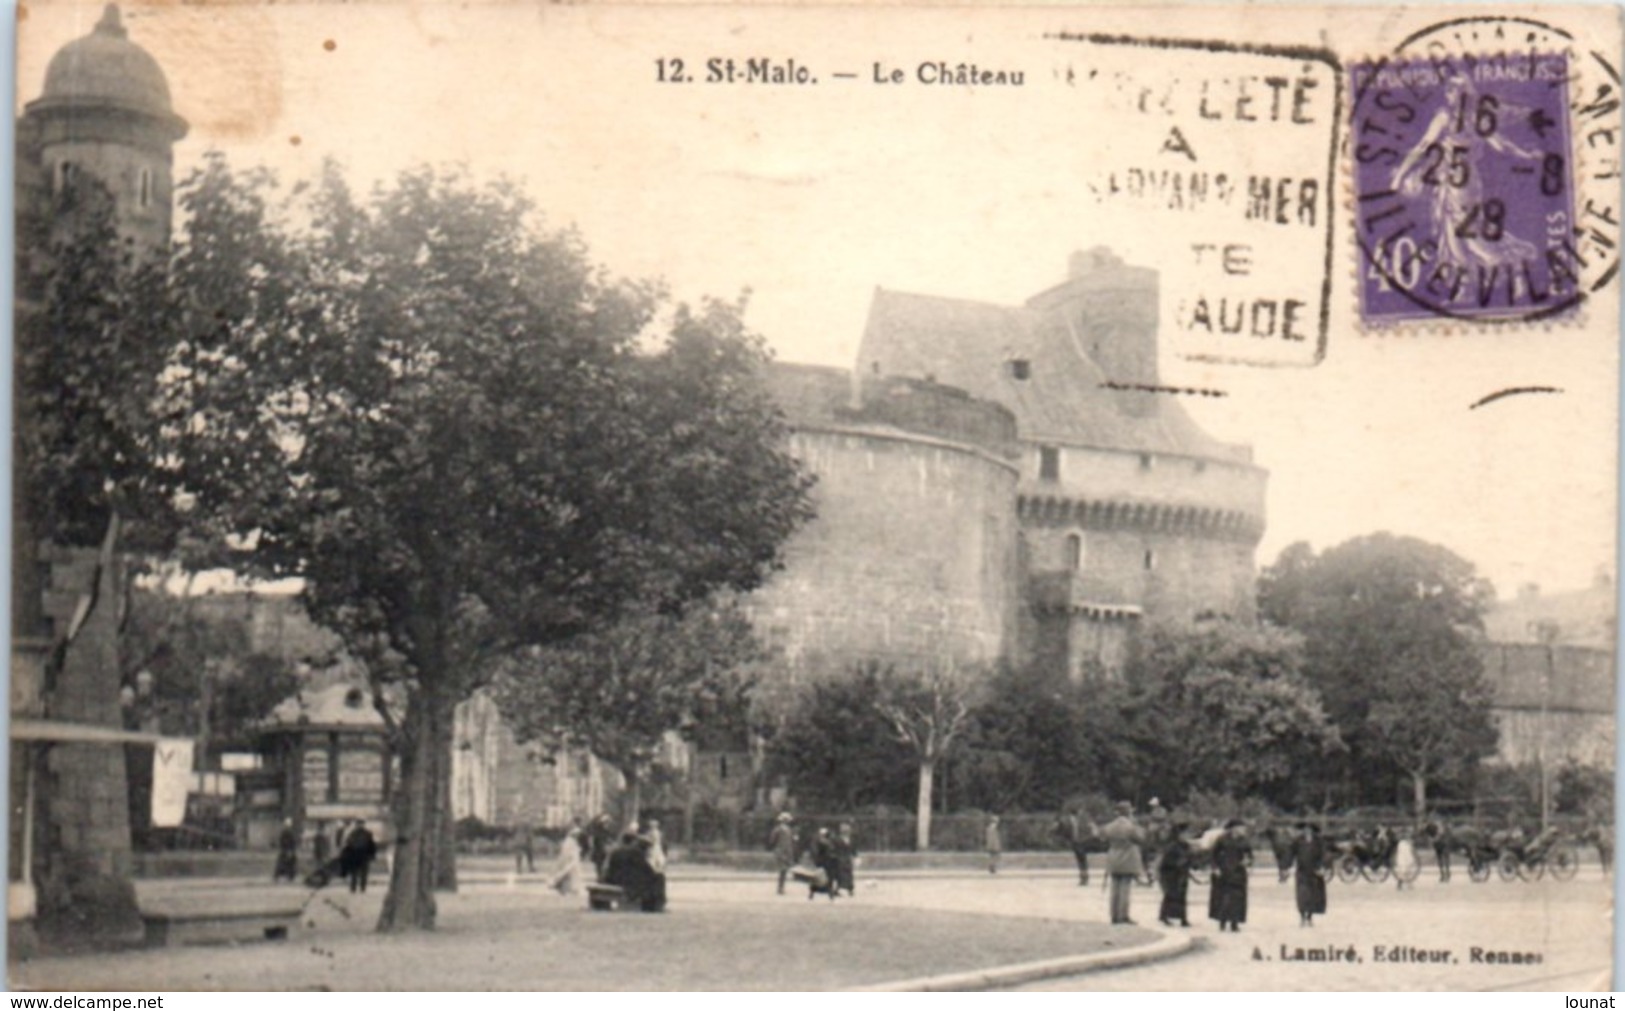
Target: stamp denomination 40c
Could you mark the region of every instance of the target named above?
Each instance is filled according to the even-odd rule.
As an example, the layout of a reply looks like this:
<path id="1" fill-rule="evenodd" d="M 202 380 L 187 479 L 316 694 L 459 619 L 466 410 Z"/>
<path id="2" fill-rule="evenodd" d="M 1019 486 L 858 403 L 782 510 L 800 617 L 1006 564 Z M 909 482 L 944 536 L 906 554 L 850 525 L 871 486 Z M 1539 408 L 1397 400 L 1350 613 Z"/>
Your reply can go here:
<path id="1" fill-rule="evenodd" d="M 1350 67 L 1354 112 L 1351 140 L 1356 236 L 1361 252 L 1359 293 L 1362 322 L 1378 325 L 1430 318 L 1494 321 L 1548 319 L 1572 310 L 1581 301 L 1583 257 L 1576 245 L 1573 150 L 1569 120 L 1570 61 L 1567 52 L 1456 54 L 1363 61 Z"/>

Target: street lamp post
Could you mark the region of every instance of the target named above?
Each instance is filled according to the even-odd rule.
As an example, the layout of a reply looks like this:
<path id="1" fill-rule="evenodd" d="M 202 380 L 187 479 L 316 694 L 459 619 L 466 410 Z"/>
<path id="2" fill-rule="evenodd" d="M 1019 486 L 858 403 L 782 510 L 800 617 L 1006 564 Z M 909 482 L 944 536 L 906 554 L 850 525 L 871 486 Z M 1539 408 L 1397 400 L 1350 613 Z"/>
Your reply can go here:
<path id="1" fill-rule="evenodd" d="M 1540 715 L 1537 757 L 1540 785 L 1541 831 L 1545 832 L 1549 826 L 1551 814 L 1549 768 L 1547 749 L 1550 692 L 1555 675 L 1555 645 L 1561 633 L 1560 625 L 1551 621 L 1531 622 L 1531 629 L 1545 648 L 1545 658 L 1540 695 Z"/>

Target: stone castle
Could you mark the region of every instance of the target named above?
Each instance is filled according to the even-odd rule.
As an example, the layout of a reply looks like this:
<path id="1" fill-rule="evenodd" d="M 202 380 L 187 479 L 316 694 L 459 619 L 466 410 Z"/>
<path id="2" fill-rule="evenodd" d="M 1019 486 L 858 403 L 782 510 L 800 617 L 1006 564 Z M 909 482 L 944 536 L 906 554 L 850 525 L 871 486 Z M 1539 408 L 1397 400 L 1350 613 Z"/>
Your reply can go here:
<path id="1" fill-rule="evenodd" d="M 1120 672 L 1140 628 L 1222 615 L 1248 621 L 1254 617 L 1255 550 L 1264 528 L 1265 471 L 1252 463 L 1249 449 L 1213 440 L 1190 419 L 1176 393 L 1159 384 L 1156 274 L 1097 249 L 1072 255 L 1066 280 L 1013 307 L 877 290 L 854 370 L 778 365 L 770 379 L 793 428 L 793 448 L 817 475 L 817 518 L 788 546 L 787 565 L 753 600 L 756 624 L 794 679 L 827 675 L 868 659 L 905 666 L 1039 663 L 1077 678 Z"/>

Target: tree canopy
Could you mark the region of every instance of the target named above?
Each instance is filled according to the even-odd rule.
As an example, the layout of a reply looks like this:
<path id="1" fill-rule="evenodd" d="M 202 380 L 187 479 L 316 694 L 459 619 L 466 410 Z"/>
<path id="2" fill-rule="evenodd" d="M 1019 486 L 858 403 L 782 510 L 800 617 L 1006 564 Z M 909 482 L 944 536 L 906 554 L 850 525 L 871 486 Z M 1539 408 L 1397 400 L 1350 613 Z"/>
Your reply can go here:
<path id="1" fill-rule="evenodd" d="M 494 697 L 520 742 L 537 741 L 554 750 L 582 746 L 620 771 L 629 786 L 624 822 L 637 820 L 641 785 L 658 763 L 667 734 L 693 735 L 702 727 L 733 723 L 743 741 L 748 694 L 754 680 L 751 668 L 762 656 L 746 615 L 733 601 L 707 601 L 695 603 L 679 613 L 641 612 L 550 647 L 529 649 L 507 661 L 494 682 Z"/>
<path id="2" fill-rule="evenodd" d="M 1291 545 L 1260 580 L 1260 609 L 1263 619 L 1300 632 L 1305 641 L 1305 673 L 1318 689 L 1350 749 L 1341 779 L 1355 790 L 1350 803 L 1390 801 L 1396 776 L 1409 777 L 1421 804 L 1428 780 L 1462 774 L 1496 748 L 1497 732 L 1489 714 L 1491 692 L 1482 675 L 1483 615 L 1493 601 L 1493 590 L 1470 563 L 1441 546 L 1388 532 L 1358 537 L 1317 555 L 1306 545 Z"/>

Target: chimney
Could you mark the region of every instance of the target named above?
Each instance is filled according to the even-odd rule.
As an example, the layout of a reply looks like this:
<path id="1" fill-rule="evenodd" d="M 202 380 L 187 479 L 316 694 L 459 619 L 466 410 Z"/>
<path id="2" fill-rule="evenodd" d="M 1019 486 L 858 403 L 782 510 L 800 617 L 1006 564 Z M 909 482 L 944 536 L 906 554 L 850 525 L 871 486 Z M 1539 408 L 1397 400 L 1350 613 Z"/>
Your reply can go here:
<path id="1" fill-rule="evenodd" d="M 1136 416 L 1154 416 L 1159 406 L 1159 396 L 1135 388 L 1154 386 L 1159 382 L 1158 353 L 1158 278 L 1154 270 L 1128 265 L 1104 246 L 1070 254 L 1067 281 L 1028 300 L 1029 307 L 1047 312 L 1070 336 L 1073 344 L 1095 363 L 1107 383 L 1128 388 L 1112 393 L 1121 412 Z"/>

